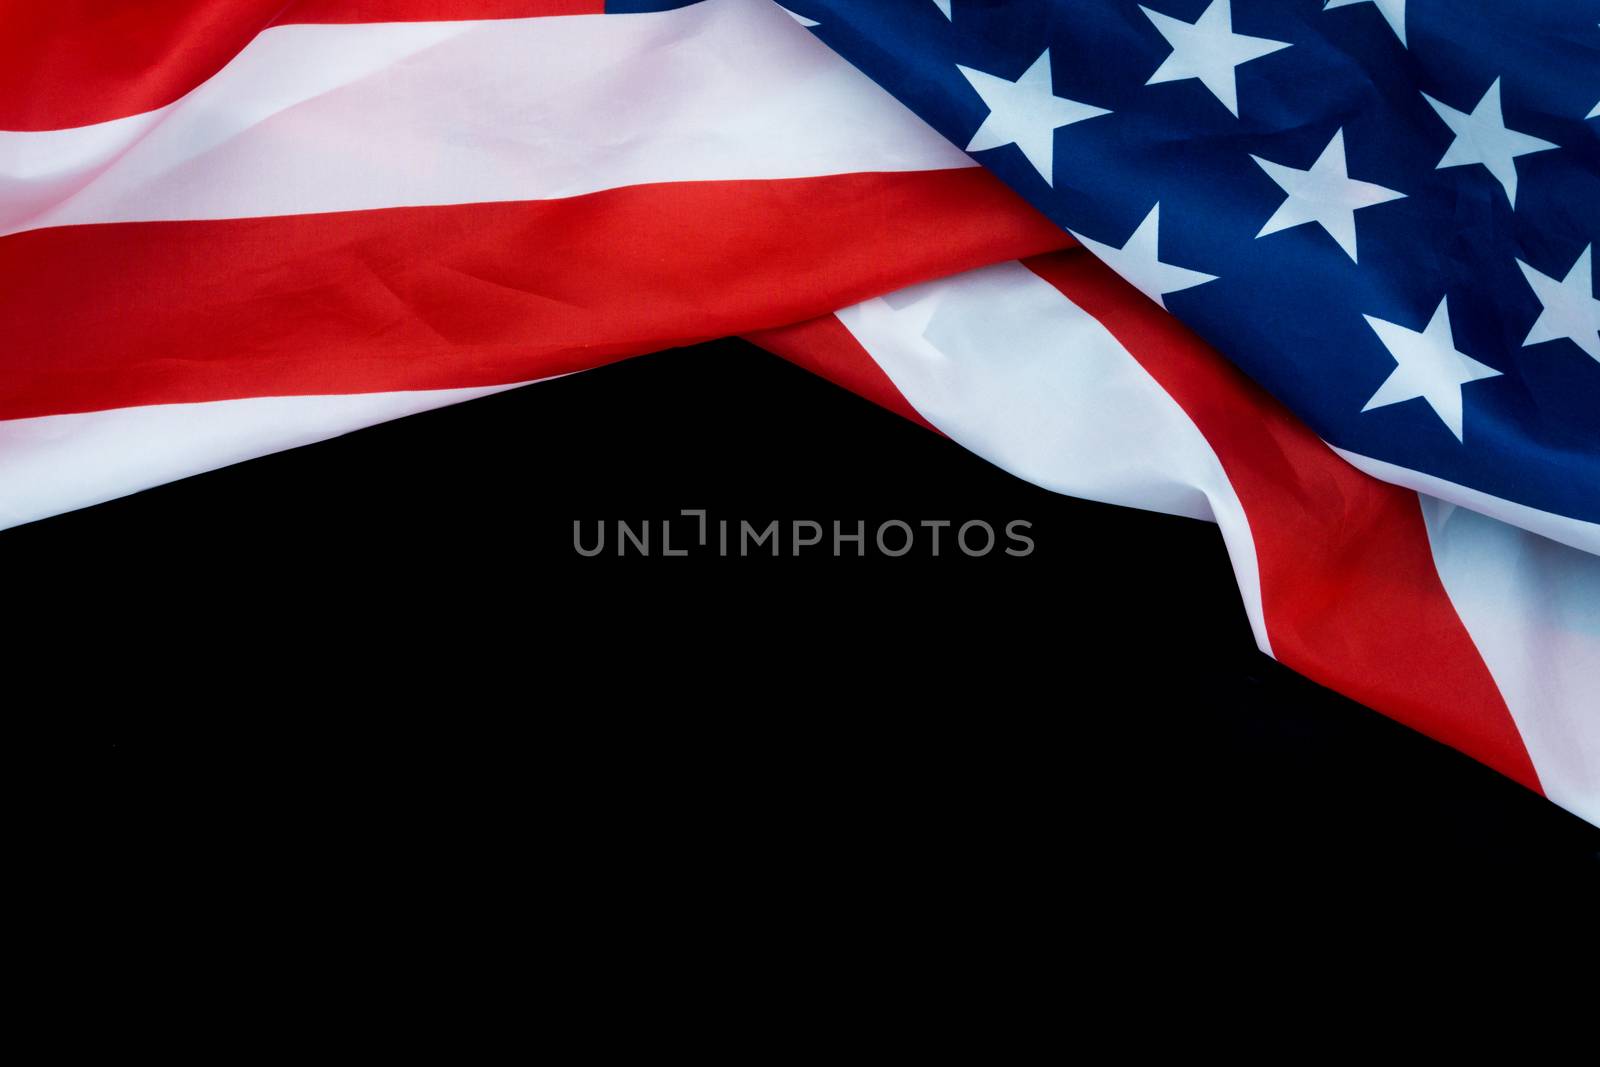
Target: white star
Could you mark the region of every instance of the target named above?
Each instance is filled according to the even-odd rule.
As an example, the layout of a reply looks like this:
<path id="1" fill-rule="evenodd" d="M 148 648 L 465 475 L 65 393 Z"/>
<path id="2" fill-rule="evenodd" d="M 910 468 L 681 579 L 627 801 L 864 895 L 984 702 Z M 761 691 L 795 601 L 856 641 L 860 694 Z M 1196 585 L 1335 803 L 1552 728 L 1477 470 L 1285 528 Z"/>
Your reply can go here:
<path id="1" fill-rule="evenodd" d="M 1235 34 L 1231 30 L 1231 0 L 1214 0 L 1195 23 L 1190 24 L 1141 6 L 1142 10 L 1172 47 L 1172 52 L 1149 79 L 1146 85 L 1196 78 L 1221 101 L 1235 117 L 1239 116 L 1235 67 L 1287 47 L 1288 43 Z"/>
<path id="2" fill-rule="evenodd" d="M 1469 382 L 1500 375 L 1501 372 L 1472 359 L 1455 349 L 1446 298 L 1442 298 L 1426 328 L 1420 332 L 1367 315 L 1363 316 L 1398 365 L 1363 408 L 1363 412 L 1417 398 L 1423 398 L 1458 439 L 1463 441 L 1463 417 L 1462 386 Z"/>
<path id="3" fill-rule="evenodd" d="M 1542 306 L 1543 310 L 1523 343 L 1523 347 L 1568 337 L 1593 359 L 1600 362 L 1600 300 L 1593 298 L 1592 245 L 1583 251 L 1563 279 L 1559 282 L 1535 270 L 1519 259 L 1518 264 Z"/>
<path id="4" fill-rule="evenodd" d="M 970 153 L 1015 144 L 1049 185 L 1053 185 L 1053 156 L 1054 134 L 1056 128 L 1110 113 L 1109 111 L 1054 95 L 1049 48 L 1014 82 L 963 66 L 957 67 L 991 110 L 965 149 Z"/>
<path id="5" fill-rule="evenodd" d="M 1423 94 L 1430 105 L 1455 134 L 1454 140 L 1435 169 L 1480 163 L 1502 184 L 1513 208 L 1516 202 L 1518 178 L 1515 160 L 1519 156 L 1557 148 L 1555 144 L 1508 129 L 1505 125 L 1501 105 L 1500 80 L 1498 77 L 1470 114 L 1461 112 Z"/>
<path id="6" fill-rule="evenodd" d="M 1406 34 L 1406 0 L 1327 0 L 1324 10 L 1328 10 L 1365 2 L 1373 2 L 1397 35 L 1402 45 L 1407 45 Z"/>
<path id="7" fill-rule="evenodd" d="M 801 15 L 779 4 L 779 8 L 801 25 L 808 28 L 818 27 L 820 23 L 807 17 Z"/>
<path id="8" fill-rule="evenodd" d="M 1340 128 L 1309 170 L 1299 170 L 1253 156 L 1258 165 L 1289 195 L 1257 234 L 1257 238 L 1312 221 L 1321 225 L 1353 261 L 1357 261 L 1357 239 L 1354 213 L 1358 210 L 1402 198 L 1406 195 L 1378 185 L 1348 178 L 1343 134 Z"/>
<path id="9" fill-rule="evenodd" d="M 951 8 L 951 4 L 952 0 L 934 0 L 934 1 L 947 18 L 953 20 L 953 16 Z"/>
<path id="10" fill-rule="evenodd" d="M 1095 255 L 1147 296 L 1165 308 L 1164 296 L 1214 280 L 1216 276 L 1164 263 L 1158 257 L 1159 231 L 1159 202 L 1153 208 L 1122 247 L 1118 248 L 1093 241 L 1073 231 L 1073 236 Z"/>

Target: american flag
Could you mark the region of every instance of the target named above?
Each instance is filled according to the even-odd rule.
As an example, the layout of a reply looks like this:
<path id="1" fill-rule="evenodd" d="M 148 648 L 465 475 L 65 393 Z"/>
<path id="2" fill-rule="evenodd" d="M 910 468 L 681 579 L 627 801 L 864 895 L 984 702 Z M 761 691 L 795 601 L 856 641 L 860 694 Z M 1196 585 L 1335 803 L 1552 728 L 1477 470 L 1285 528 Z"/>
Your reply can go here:
<path id="1" fill-rule="evenodd" d="M 7 3 L 0 21 L 0 526 L 15 525 L 378 422 L 701 339 L 740 335 L 936 430 L 1022 478 L 1063 493 L 1217 522 L 1260 648 L 1296 670 L 1463 751 L 1600 825 L 1600 307 L 1592 276 L 1600 207 L 1600 4 L 1591 0 L 795 0 L 600 3 L 596 0 L 185 0 Z"/>

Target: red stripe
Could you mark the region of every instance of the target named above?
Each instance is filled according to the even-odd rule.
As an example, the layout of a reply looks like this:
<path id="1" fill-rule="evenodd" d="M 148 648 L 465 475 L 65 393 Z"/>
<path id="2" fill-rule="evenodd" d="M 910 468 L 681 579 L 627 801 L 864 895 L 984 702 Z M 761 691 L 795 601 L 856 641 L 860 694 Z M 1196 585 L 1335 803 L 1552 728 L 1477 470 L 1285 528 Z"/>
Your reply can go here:
<path id="1" fill-rule="evenodd" d="M 1369 477 L 1341 460 L 1281 405 L 1180 324 L 1086 253 L 1045 256 L 1027 265 L 1104 325 L 1187 412 L 1217 454 L 1247 513 L 1257 552 L 1268 635 L 1276 657 L 1291 668 L 1490 765 L 1534 790 L 1540 790 L 1537 774 L 1506 704 L 1439 579 L 1416 493 Z"/>
<path id="2" fill-rule="evenodd" d="M 604 13 L 605 0 L 297 0 L 285 5 L 285 12 L 274 21 L 278 24 L 303 23 L 351 23 L 407 21 L 442 21 L 513 18 Z"/>
<path id="3" fill-rule="evenodd" d="M 745 339 L 854 393 L 936 432 L 940 432 L 910 404 L 889 377 L 855 337 L 834 314 L 775 329 L 747 334 Z"/>
<path id="4" fill-rule="evenodd" d="M 1066 245 L 1070 238 L 982 168 L 945 171 L 633 186 L 562 200 L 418 208 L 252 219 L 73 226 L 0 237 L 0 418 L 251 396 L 338 393 L 486 385 L 547 376 L 661 348 L 803 320 L 914 282 Z"/>
<path id="5" fill-rule="evenodd" d="M 284 24 L 479 19 L 601 13 L 604 0 L 139 0 L 0 0 L 0 130 L 43 130 L 82 126 L 145 112 L 173 102 L 214 75 L 265 28 Z"/>

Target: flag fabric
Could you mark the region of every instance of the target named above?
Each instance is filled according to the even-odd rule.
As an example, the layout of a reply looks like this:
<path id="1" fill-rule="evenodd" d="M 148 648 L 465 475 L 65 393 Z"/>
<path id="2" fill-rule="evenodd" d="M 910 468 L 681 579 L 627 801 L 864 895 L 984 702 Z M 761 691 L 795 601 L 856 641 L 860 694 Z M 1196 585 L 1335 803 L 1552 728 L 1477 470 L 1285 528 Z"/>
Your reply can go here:
<path id="1" fill-rule="evenodd" d="M 1594 287 L 1593 254 L 1600 232 L 1600 0 L 1100 0 L 798 1 L 788 6 L 811 29 L 1218 348 L 1356 465 L 1381 477 L 1484 512 L 1595 553 L 1600 551 L 1600 306 Z"/>
<path id="2" fill-rule="evenodd" d="M 1068 245 L 1072 240 L 769 3 L 717 2 L 653 14 L 566 14 L 600 6 L 536 0 L 323 0 L 302 4 L 217 4 L 201 0 L 137 6 L 84 0 L 45 7 L 10 1 L 0 7 L 13 84 L 0 97 L 0 495 L 0 526 L 9 526 L 414 411 L 641 353 L 801 320 L 916 281 Z"/>
<path id="3" fill-rule="evenodd" d="M 363 426 L 670 346 L 739 334 L 943 434 L 1026 480 L 1065 493 L 1219 523 L 1258 645 L 1294 669 L 1465 752 L 1600 826 L 1599 436 L 1585 246 L 1595 240 L 1600 137 L 1571 101 L 1600 88 L 1599 28 L 1578 2 L 1519 5 L 1331 1 L 947 2 L 364 0 L 0 3 L 0 528 Z M 1467 99 L 1489 64 L 1497 87 Z"/>
<path id="4" fill-rule="evenodd" d="M 1367 475 L 1346 462 L 1266 392 L 1082 248 L 991 266 L 887 294 L 820 319 L 754 335 L 756 343 L 944 434 L 1018 476 L 1056 492 L 1219 523 L 1258 646 L 1289 667 L 1472 756 L 1600 826 L 1600 557 Z"/>

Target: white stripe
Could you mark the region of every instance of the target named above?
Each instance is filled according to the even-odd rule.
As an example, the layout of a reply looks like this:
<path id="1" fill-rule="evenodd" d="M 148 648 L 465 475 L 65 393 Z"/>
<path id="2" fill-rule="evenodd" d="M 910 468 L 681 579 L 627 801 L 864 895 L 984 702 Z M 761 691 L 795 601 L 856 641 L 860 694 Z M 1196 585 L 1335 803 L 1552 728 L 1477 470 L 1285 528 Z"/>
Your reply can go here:
<path id="1" fill-rule="evenodd" d="M 0 421 L 0 529 L 84 507 L 205 471 L 336 436 L 374 424 L 528 384 L 515 384 L 480 388 L 341 395 L 258 398 L 188 404 L 158 405 L 75 414 Z"/>
<path id="2" fill-rule="evenodd" d="M 1258 645 L 1269 654 L 1256 552 L 1244 510 L 1213 449 L 1184 410 L 1099 322 L 1022 264 L 1009 262 L 920 285 L 843 310 L 837 315 L 921 416 L 960 444 L 1016 475 L 1051 490 L 1094 500 L 1219 522 Z"/>
<path id="3" fill-rule="evenodd" d="M 891 96 L 771 4 L 708 0 L 685 9 L 623 17 L 593 15 L 486 21 L 280 26 L 261 33 L 231 64 L 185 98 L 156 112 L 94 126 L 47 132 L 0 132 L 0 233 L 80 223 L 249 217 L 407 206 L 555 198 L 635 184 L 672 181 L 797 178 L 843 173 L 940 169 L 976 165 Z"/>
<path id="4" fill-rule="evenodd" d="M 1422 495 L 1433 497 L 1480 512 L 1488 516 L 1593 554 L 1600 554 L 1600 524 L 1540 510 L 1414 470 L 1335 448 L 1335 452 L 1354 466 L 1373 477 L 1412 489 Z"/>
<path id="5" fill-rule="evenodd" d="M 1435 562 L 1445 589 L 1503 696 L 1549 799 L 1600 826 L 1600 558 L 1469 510 L 1422 496 L 1422 507 Z"/>

